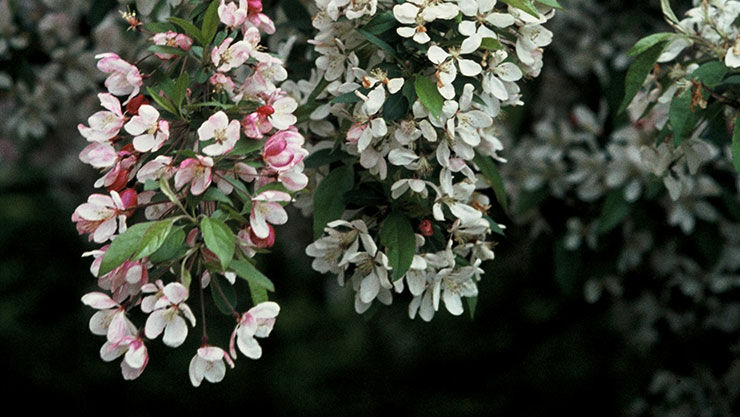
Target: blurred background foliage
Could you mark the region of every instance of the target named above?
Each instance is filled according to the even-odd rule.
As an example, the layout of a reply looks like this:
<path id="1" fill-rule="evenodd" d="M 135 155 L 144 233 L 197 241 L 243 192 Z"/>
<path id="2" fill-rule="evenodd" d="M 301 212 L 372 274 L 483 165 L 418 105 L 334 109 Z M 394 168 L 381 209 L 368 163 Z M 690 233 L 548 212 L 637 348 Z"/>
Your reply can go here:
<path id="1" fill-rule="evenodd" d="M 539 211 L 553 231 L 533 234 L 532 221 L 496 218 L 508 224 L 507 236 L 496 248 L 496 260 L 487 264 L 474 319 L 441 314 L 431 323 L 408 320 L 405 301 L 358 316 L 354 311 L 351 290 L 338 287 L 333 278 L 315 274 L 303 249 L 311 240 L 311 221 L 294 212 L 288 225 L 278 228 L 278 247 L 261 262 L 278 289 L 276 300 L 283 308 L 272 337 L 263 342 L 265 354 L 258 362 L 242 358 L 221 384 L 191 388 L 186 367 L 199 342 L 193 337 L 183 349 L 172 350 L 156 343 L 150 346 L 151 362 L 141 378 L 133 382 L 122 381 L 117 363 L 103 363 L 97 355 L 103 339 L 89 334 L 87 322 L 92 313 L 79 302 L 81 295 L 95 287 L 88 260 L 79 255 L 92 247 L 77 235 L 69 215 L 91 192 L 96 173 L 76 161 L 84 143 L 75 126 L 95 110 L 102 79 L 95 69 L 94 53 L 114 51 L 131 60 L 145 38 L 126 31 L 117 10 L 137 6 L 153 16 L 167 15 L 167 2 L 99 0 L 0 0 L 0 341 L 3 345 L 0 366 L 5 382 L 2 396 L 10 401 L 33 392 L 35 401 L 23 403 L 31 409 L 53 403 L 62 409 L 115 414 L 148 415 L 158 413 L 267 413 L 283 415 L 376 415 L 392 413 L 431 416 L 483 415 L 548 416 L 563 412 L 571 416 L 672 415 L 731 416 L 737 412 L 738 365 L 731 346 L 737 343 L 737 328 L 729 324 L 729 331 L 710 330 L 696 326 L 678 334 L 656 317 L 658 308 L 630 302 L 646 289 L 660 295 L 660 285 L 639 273 L 631 277 L 622 298 L 586 302 L 583 291 L 587 278 L 579 265 L 601 265 L 592 251 L 564 252 L 561 245 L 568 209 L 561 198 L 539 198 Z M 579 102 L 597 111 L 604 100 L 614 109 L 622 97 L 626 50 L 643 35 L 663 29 L 658 1 L 561 0 L 565 8 L 549 27 L 555 34 L 541 78 L 526 85 L 525 106 L 507 117 L 513 139 L 532 132 L 535 122 L 554 110 L 566 114 Z M 305 40 L 311 37 L 310 7 L 299 0 L 264 1 L 266 11 L 279 23 L 270 47 L 296 36 L 288 64 L 291 80 L 309 77 L 312 63 Z M 601 239 L 616 259 L 622 235 Z M 213 334 L 228 335 L 233 324 L 227 319 L 209 326 L 223 326 Z M 607 131 L 625 121 L 611 115 L 604 124 Z M 649 344 L 639 338 L 647 327 L 652 338 Z"/>

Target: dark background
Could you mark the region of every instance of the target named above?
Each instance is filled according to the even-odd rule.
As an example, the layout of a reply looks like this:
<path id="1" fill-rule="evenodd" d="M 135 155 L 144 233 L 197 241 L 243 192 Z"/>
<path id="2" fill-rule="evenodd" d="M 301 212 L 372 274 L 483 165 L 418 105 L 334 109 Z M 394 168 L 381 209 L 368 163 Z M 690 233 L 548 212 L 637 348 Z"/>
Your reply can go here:
<path id="1" fill-rule="evenodd" d="M 351 290 L 337 287 L 334 278 L 315 274 L 303 249 L 310 241 L 310 220 L 293 211 L 289 225 L 277 228 L 278 244 L 273 253 L 261 259 L 263 269 L 278 287 L 273 299 L 283 307 L 271 337 L 260 341 L 265 353 L 258 362 L 242 357 L 221 383 L 193 388 L 188 379 L 188 364 L 200 341 L 195 329 L 184 346 L 172 350 L 157 342 L 149 344 L 150 361 L 143 375 L 134 382 L 122 381 L 118 361 L 104 364 L 98 353 L 104 338 L 89 334 L 87 322 L 94 311 L 81 305 L 80 296 L 96 288 L 87 259 L 79 256 L 93 247 L 77 234 L 69 216 L 91 191 L 95 173 L 81 163 L 64 176 L 37 155 L 44 152 L 48 159 L 62 158 L 54 152 L 79 152 L 85 141 L 74 134 L 75 120 L 63 134 L 52 130 L 44 138 L 24 143 L 16 159 L 0 168 L 0 367 L 3 399 L 31 410 L 51 406 L 84 414 L 132 415 L 218 413 L 302 415 L 369 415 L 450 416 L 456 415 L 549 416 L 559 413 L 571 416 L 615 416 L 625 414 L 635 399 L 645 396 L 653 372 L 666 362 L 662 353 L 636 350 L 613 325 L 609 303 L 586 304 L 581 291 L 567 291 L 554 279 L 553 256 L 554 238 L 529 239 L 527 229 L 508 222 L 507 238 L 496 249 L 497 260 L 487 263 L 475 317 L 453 317 L 441 309 L 431 324 L 407 319 L 408 299 L 399 296 L 391 307 L 375 308 L 361 316 L 354 313 Z M 50 59 L 32 43 L 25 53 L 0 60 L 0 66 L 12 72 L 22 64 L 35 65 Z M 215 344 L 226 346 L 233 323 L 211 311 L 209 326 Z M 101 10 L 118 8 L 117 2 L 101 1 L 91 5 L 91 15 L 79 24 L 81 33 L 90 33 Z M 616 2 L 635 15 L 656 19 L 655 3 Z M 526 102 L 539 94 L 537 81 L 527 87 Z M 598 81 L 588 78 L 572 81 L 583 86 L 598 87 Z M 635 31 L 648 26 L 638 18 L 625 28 Z M 593 87 L 591 100 L 608 93 Z M 276 10 L 278 2 L 265 2 L 266 10 Z M 300 63 L 291 72 L 293 77 L 305 70 Z M 548 53 L 548 65 L 558 65 L 558 59 Z M 549 216 L 558 219 L 558 207 L 553 205 Z M 306 32 L 305 20 L 291 22 Z M 533 117 L 525 109 L 523 124 Z"/>

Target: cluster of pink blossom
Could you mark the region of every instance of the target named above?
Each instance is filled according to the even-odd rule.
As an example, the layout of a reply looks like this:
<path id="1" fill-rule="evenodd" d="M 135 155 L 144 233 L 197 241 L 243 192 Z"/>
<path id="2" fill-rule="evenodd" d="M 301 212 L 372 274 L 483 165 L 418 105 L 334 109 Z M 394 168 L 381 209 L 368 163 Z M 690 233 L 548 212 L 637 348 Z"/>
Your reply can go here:
<path id="1" fill-rule="evenodd" d="M 238 351 L 255 360 L 263 353 L 256 339 L 269 336 L 280 307 L 267 299 L 267 291 L 275 291 L 272 282 L 255 268 L 251 259 L 259 251 L 273 246 L 276 235 L 274 226 L 288 222 L 284 205 L 292 201 L 291 193 L 307 185 L 302 162 L 307 155 L 303 138 L 294 127 L 297 103 L 277 86 L 287 77 L 282 61 L 265 52 L 260 43 L 260 31 L 275 32 L 273 22 L 263 14 L 261 0 L 214 1 L 190 22 L 172 17 L 170 23 L 142 24 L 133 13 L 124 16 L 133 29 L 151 34 L 150 53 L 132 64 L 114 53 L 98 54 L 98 69 L 108 75 L 105 84 L 108 91 L 98 95 L 103 110 L 92 115 L 78 130 L 89 143 L 79 158 L 103 173 L 95 185 L 106 192 L 93 194 L 71 215 L 80 234 L 88 234 L 91 241 L 105 246 L 85 254 L 94 258 L 91 268 L 102 291 L 86 294 L 81 301 L 97 311 L 89 321 L 92 333 L 107 336 L 99 355 L 107 362 L 123 356 L 121 364 L 124 379 L 138 378 L 149 361 L 146 345 L 161 335 L 165 346 L 176 347 L 185 343 L 189 327 L 197 324 L 196 316 L 189 306 L 191 291 L 200 292 L 202 343 L 190 364 L 190 380 L 197 387 L 204 378 L 213 383 L 224 378 L 226 362 L 233 368 Z M 228 351 L 208 343 L 203 293 L 209 290 L 216 304 L 236 321 Z M 248 283 L 254 306 L 241 314 L 221 286 L 235 284 L 237 275 Z M 145 317 L 143 326 L 135 325 L 136 315 Z M 200 28 L 193 24 L 202 17 Z M 198 278 L 191 287 L 192 276 Z"/>

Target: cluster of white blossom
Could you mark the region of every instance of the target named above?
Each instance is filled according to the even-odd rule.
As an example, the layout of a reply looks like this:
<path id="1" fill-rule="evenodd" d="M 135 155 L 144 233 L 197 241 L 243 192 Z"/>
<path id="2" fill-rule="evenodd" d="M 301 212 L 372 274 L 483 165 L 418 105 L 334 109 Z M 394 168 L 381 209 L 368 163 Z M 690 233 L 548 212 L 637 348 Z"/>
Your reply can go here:
<path id="1" fill-rule="evenodd" d="M 504 162 L 497 154 L 504 148 L 497 135 L 501 125 L 497 120 L 502 107 L 522 105 L 519 82 L 540 75 L 544 47 L 551 43 L 552 33 L 542 25 L 555 14 L 553 8 L 541 5 L 529 12 L 491 0 L 454 1 L 416 0 L 403 2 L 318 0 L 313 25 L 319 31 L 311 42 L 318 54 L 316 78 L 296 86 L 310 111 L 307 128 L 312 134 L 333 139 L 315 144 L 318 149 L 333 149 L 346 155 L 345 162 L 358 161 L 363 172 L 358 177 L 361 183 L 376 182 L 387 188 L 383 210 L 371 214 L 378 204 L 359 205 L 343 217 L 357 220 L 330 222 L 324 236 L 306 248 L 316 270 L 338 274 L 342 285 L 347 274 L 356 292 L 356 310 L 363 313 L 375 299 L 389 305 L 392 291 L 402 292 L 405 280 L 413 297 L 408 315 L 430 321 L 439 304 L 440 294 L 449 312 L 458 316 L 463 310 L 460 297 L 476 297 L 481 262 L 493 258 L 491 232 L 502 228 L 486 215 L 491 201 L 482 191 L 488 187 L 486 169 L 497 170 L 492 159 Z M 415 244 L 409 244 L 413 257 L 401 270 L 387 259 L 392 249 L 383 242 L 382 219 L 390 212 L 404 212 L 416 222 Z M 312 94 L 318 103 L 311 103 L 305 94 Z"/>

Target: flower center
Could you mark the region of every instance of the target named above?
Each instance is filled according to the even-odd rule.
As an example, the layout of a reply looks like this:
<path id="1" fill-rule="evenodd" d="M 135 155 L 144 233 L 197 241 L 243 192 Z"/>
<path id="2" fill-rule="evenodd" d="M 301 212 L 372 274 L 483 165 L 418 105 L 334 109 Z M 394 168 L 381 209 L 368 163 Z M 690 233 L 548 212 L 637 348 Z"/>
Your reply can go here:
<path id="1" fill-rule="evenodd" d="M 269 105 L 266 105 L 258 107 L 256 111 L 261 115 L 265 117 L 272 115 L 275 111 L 273 107 Z"/>

